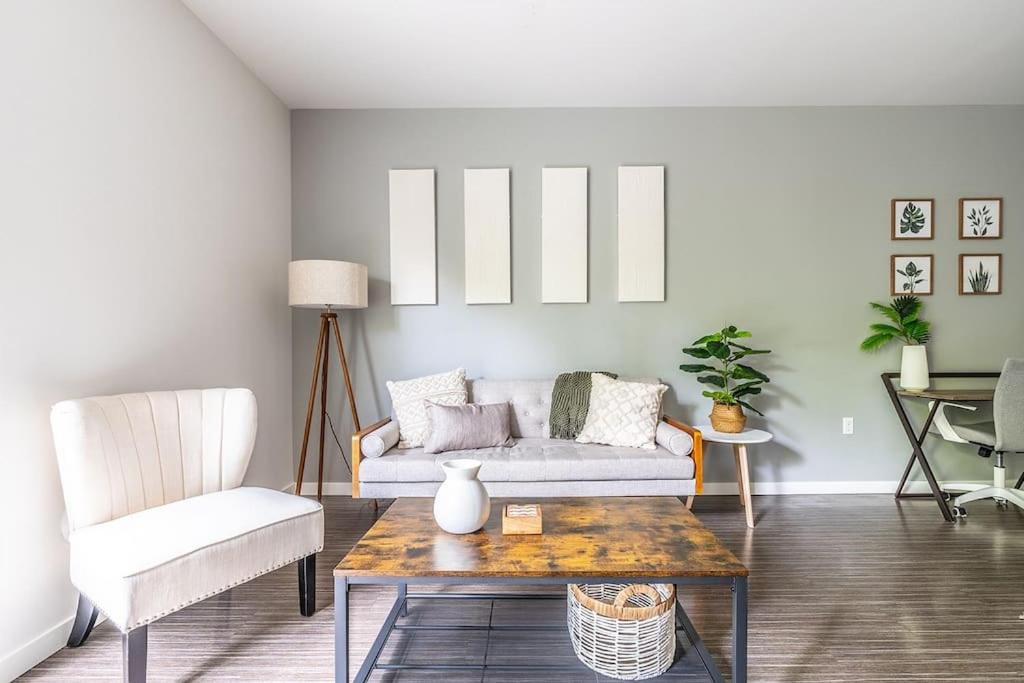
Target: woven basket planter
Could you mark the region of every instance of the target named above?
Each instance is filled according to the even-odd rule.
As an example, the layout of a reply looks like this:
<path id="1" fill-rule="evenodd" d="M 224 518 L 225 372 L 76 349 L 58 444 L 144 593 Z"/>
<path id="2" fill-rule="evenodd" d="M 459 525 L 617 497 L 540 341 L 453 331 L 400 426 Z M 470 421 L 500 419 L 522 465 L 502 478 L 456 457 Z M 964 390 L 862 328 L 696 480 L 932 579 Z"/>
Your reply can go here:
<path id="1" fill-rule="evenodd" d="M 659 676 L 670 668 L 674 660 L 676 642 L 675 629 L 675 586 L 668 584 L 590 584 L 568 586 L 568 627 L 573 648 L 578 658 L 591 669 L 603 675 L 622 680 L 641 680 Z"/>
<path id="2" fill-rule="evenodd" d="M 710 414 L 710 421 L 713 429 L 719 432 L 726 433 L 738 433 L 743 432 L 747 419 L 740 405 L 728 405 L 715 403 Z"/>

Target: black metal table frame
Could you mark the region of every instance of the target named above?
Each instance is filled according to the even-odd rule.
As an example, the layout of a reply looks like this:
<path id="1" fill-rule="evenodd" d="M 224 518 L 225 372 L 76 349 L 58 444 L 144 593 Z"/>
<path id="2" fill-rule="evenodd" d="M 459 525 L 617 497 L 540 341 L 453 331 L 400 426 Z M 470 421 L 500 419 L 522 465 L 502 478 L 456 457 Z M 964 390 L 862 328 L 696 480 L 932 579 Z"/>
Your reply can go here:
<path id="1" fill-rule="evenodd" d="M 537 626 L 496 628 L 489 622 L 487 626 L 455 625 L 397 625 L 397 619 L 407 614 L 407 600 L 476 600 L 567 599 L 563 594 L 540 593 L 409 593 L 406 586 L 410 583 L 437 585 L 456 585 L 545 586 L 575 583 L 592 583 L 596 580 L 618 583 L 668 583 L 677 585 L 676 615 L 678 624 L 689 640 L 714 683 L 724 683 L 724 678 L 678 598 L 680 585 L 710 585 L 729 586 L 732 593 L 732 682 L 747 683 L 747 577 L 631 577 L 617 580 L 604 577 L 414 577 L 335 576 L 335 679 L 336 683 L 348 683 L 349 630 L 348 595 L 349 587 L 354 584 L 393 585 L 397 586 L 397 596 L 353 682 L 364 683 L 374 670 L 428 670 L 471 671 L 533 672 L 551 672 L 566 671 L 557 667 L 534 665 L 498 665 L 480 664 L 379 664 L 378 660 L 390 634 L 396 630 L 538 630 Z M 554 628 L 565 629 L 564 623 Z"/>
<path id="2" fill-rule="evenodd" d="M 953 401 L 931 398 L 932 404 L 924 424 L 919 433 L 914 433 L 914 428 L 899 394 L 893 384 L 893 380 L 899 377 L 899 373 L 893 372 L 882 373 L 881 378 L 907 437 L 912 447 L 912 453 L 894 494 L 895 499 L 921 498 L 934 497 L 945 520 L 949 522 L 955 521 L 948 502 L 950 496 L 941 489 L 922 447 L 937 412 L 942 405 Z M 904 488 L 915 462 L 919 464 L 931 489 L 931 493 L 904 493 Z M 936 372 L 929 374 L 929 378 L 944 379 L 999 378 L 1000 372 Z"/>

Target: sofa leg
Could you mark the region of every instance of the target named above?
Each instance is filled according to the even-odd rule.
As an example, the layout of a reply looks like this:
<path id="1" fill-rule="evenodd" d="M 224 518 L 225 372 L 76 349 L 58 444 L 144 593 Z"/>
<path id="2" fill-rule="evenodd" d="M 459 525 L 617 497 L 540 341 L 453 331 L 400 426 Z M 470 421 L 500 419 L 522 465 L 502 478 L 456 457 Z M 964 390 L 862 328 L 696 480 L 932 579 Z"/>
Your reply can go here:
<path id="1" fill-rule="evenodd" d="M 67 642 L 67 646 L 73 648 L 79 647 L 85 643 L 94 627 L 98 616 L 98 610 L 84 594 L 80 594 L 75 619 Z"/>
<path id="2" fill-rule="evenodd" d="M 686 499 L 685 504 L 687 509 L 691 511 L 695 498 L 695 496 L 687 496 Z"/>
<path id="3" fill-rule="evenodd" d="M 300 614 L 306 617 L 312 616 L 315 612 L 315 575 L 316 555 L 315 553 L 305 557 L 298 561 L 299 592 Z"/>
<path id="4" fill-rule="evenodd" d="M 142 626 L 122 634 L 124 683 L 145 683 L 146 677 L 148 634 L 148 626 Z"/>

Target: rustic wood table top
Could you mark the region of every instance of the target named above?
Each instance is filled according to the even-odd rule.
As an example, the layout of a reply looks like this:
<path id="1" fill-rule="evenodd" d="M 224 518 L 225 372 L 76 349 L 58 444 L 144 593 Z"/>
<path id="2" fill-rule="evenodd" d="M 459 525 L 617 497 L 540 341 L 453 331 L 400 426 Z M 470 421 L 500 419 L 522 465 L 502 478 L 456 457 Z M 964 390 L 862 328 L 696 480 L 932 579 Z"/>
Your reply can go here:
<path id="1" fill-rule="evenodd" d="M 900 396 L 922 398 L 934 400 L 949 401 L 989 401 L 993 400 L 994 394 L 994 388 L 986 389 L 929 389 L 918 391 L 898 390 L 897 392 Z"/>
<path id="2" fill-rule="evenodd" d="M 403 498 L 396 500 L 334 570 L 334 576 L 441 577 L 599 577 L 616 578 L 641 577 L 745 577 L 750 572 L 676 497 L 609 497 L 599 498 L 492 499 L 492 510 L 485 528 L 472 534 L 454 535 L 442 531 L 433 520 L 431 498 Z M 543 533 L 539 535 L 502 535 L 500 514 L 505 503 L 539 502 L 543 512 Z"/>

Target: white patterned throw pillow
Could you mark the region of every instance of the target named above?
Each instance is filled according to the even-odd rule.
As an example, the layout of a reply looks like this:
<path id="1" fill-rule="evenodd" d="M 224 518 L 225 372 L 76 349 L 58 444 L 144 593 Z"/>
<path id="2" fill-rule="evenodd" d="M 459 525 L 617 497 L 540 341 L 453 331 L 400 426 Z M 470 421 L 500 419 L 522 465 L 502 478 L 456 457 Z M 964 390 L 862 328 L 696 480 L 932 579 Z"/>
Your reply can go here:
<path id="1" fill-rule="evenodd" d="M 592 376 L 592 386 L 589 409 L 583 428 L 575 441 L 582 443 L 596 443 L 615 446 L 640 448 L 651 450 L 656 448 L 655 441 L 662 395 L 667 389 L 667 385 L 617 380 L 595 372 Z"/>
<path id="2" fill-rule="evenodd" d="M 460 368 L 449 372 L 404 381 L 386 382 L 391 398 L 394 414 L 399 426 L 399 439 L 398 448 L 414 448 L 423 446 L 427 435 L 429 426 L 426 411 L 426 399 L 441 405 L 464 405 L 467 401 L 467 393 L 464 369 Z"/>

